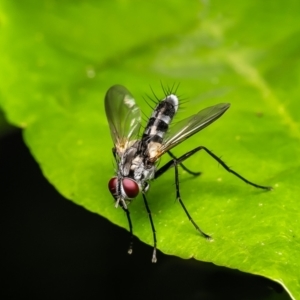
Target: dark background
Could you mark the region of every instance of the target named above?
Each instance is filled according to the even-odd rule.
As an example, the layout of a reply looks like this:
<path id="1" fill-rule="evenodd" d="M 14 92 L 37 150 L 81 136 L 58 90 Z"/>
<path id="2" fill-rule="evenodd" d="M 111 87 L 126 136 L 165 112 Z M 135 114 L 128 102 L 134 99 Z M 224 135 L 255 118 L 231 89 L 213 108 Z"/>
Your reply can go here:
<path id="1" fill-rule="evenodd" d="M 65 199 L 47 182 L 23 141 L 20 130 L 1 139 L 0 150 L 1 202 L 0 206 L 1 234 L 1 299 L 117 299 L 122 297 L 130 299 L 268 299 L 290 299 L 280 285 L 267 279 L 207 263 L 167 256 L 158 251 L 158 264 L 151 264 L 152 248 L 135 239 L 134 251 L 131 256 L 127 254 L 128 240 L 129 236 L 127 231 L 114 225 L 107 220 L 80 207 Z"/>

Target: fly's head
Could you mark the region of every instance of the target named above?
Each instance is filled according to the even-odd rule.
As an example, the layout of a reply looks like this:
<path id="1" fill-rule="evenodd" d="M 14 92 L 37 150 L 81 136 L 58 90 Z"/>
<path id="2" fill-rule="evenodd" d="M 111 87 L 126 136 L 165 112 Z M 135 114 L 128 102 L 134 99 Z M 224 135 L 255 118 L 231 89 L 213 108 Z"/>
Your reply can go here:
<path id="1" fill-rule="evenodd" d="M 127 209 L 127 205 L 126 202 L 130 202 L 132 198 L 133 199 L 137 197 L 140 191 L 140 187 L 136 181 L 130 178 L 126 177 L 115 177 L 111 178 L 108 184 L 109 191 L 110 191 L 116 202 L 115 206 L 118 207 L 119 203 L 123 208 Z"/>

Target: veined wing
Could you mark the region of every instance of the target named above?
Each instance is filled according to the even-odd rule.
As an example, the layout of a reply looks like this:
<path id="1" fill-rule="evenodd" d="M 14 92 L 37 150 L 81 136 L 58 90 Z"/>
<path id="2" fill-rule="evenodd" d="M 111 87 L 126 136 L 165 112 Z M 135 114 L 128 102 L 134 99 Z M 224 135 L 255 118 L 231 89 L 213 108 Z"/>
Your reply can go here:
<path id="1" fill-rule="evenodd" d="M 154 160 L 158 159 L 163 154 L 190 137 L 206 127 L 212 123 L 216 120 L 230 107 L 230 103 L 221 103 L 214 106 L 208 107 L 200 111 L 196 114 L 189 117 L 175 124 L 171 127 L 169 132 L 167 132 L 163 142 L 157 153 L 157 155 Z"/>
<path id="2" fill-rule="evenodd" d="M 113 85 L 107 92 L 105 98 L 105 108 L 106 114 L 110 129 L 112 139 L 118 153 L 121 154 L 124 152 L 129 145 L 130 141 L 136 137 L 139 131 L 141 123 L 141 114 L 140 110 L 131 94 L 124 86 L 118 85 Z"/>

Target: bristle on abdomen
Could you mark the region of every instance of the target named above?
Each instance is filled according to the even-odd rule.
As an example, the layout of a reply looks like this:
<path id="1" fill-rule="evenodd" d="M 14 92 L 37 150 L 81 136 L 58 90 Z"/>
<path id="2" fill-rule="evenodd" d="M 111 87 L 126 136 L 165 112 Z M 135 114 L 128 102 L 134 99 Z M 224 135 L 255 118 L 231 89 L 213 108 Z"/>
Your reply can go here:
<path id="1" fill-rule="evenodd" d="M 153 142 L 162 143 L 164 135 L 167 131 L 169 127 L 169 125 L 178 109 L 179 101 L 178 96 L 171 94 L 163 100 L 159 102 L 151 116 L 145 129 L 144 134 L 142 139 L 148 142 Z"/>

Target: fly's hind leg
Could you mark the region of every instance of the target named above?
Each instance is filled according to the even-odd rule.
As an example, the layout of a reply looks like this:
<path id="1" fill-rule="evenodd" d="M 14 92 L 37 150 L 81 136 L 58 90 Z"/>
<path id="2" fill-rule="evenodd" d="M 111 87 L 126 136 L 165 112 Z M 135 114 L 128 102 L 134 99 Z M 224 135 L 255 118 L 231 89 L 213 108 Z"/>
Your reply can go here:
<path id="1" fill-rule="evenodd" d="M 182 162 L 194 154 L 201 150 L 203 150 L 213 158 L 219 163 L 220 163 L 223 168 L 237 177 L 246 183 L 260 189 L 268 190 L 272 190 L 272 187 L 259 185 L 248 180 L 233 170 L 222 160 L 204 146 L 200 146 L 177 158 L 172 154 L 168 152 L 173 159 L 167 163 L 158 170 L 156 171 L 155 175 L 155 179 L 163 174 L 169 169 L 173 167 L 175 168 L 175 177 L 176 193 L 176 197 L 185 212 L 187 216 L 194 226 L 199 233 L 205 238 L 210 239 L 211 237 L 202 231 L 198 225 L 195 222 L 189 213 L 184 204 L 181 198 L 179 187 L 179 183 L 178 166 L 179 165 L 183 167 Z"/>
<path id="2" fill-rule="evenodd" d="M 184 170 L 188 173 L 194 176 L 198 176 L 201 175 L 201 172 L 194 172 L 190 170 L 186 167 L 185 167 L 183 163 L 180 162 L 179 164 L 183 169 Z M 170 151 L 167 152 L 172 159 L 177 161 L 177 157 Z"/>
<path id="3" fill-rule="evenodd" d="M 270 186 L 263 186 L 250 181 L 233 170 L 221 159 L 212 152 L 205 147 L 204 146 L 200 146 L 188 152 L 177 159 L 176 157 L 172 160 L 167 163 L 158 170 L 156 171 L 155 175 L 155 179 L 157 178 L 164 173 L 170 168 L 175 166 L 176 165 L 182 165 L 182 162 L 188 158 L 201 150 L 203 150 L 219 163 L 224 169 L 230 173 L 231 173 L 246 183 L 255 187 L 258 188 L 266 190 L 270 190 L 274 189 Z"/>

